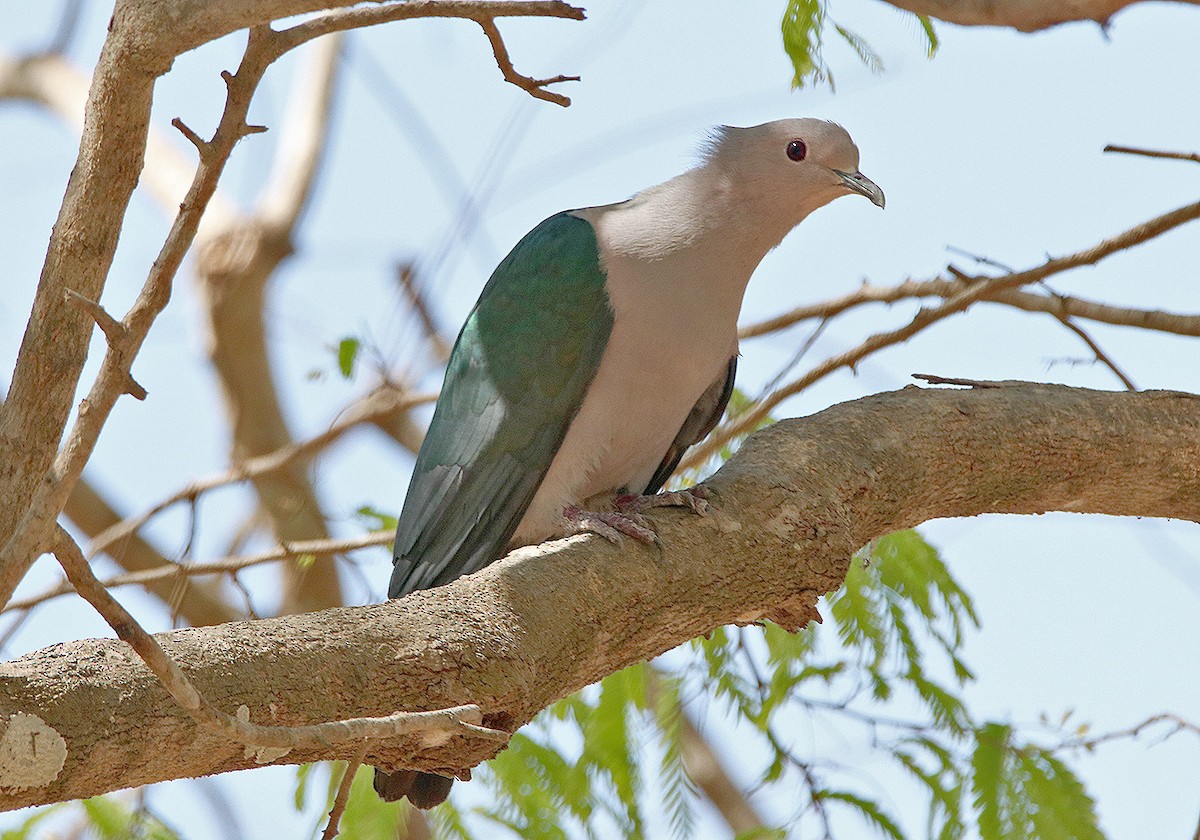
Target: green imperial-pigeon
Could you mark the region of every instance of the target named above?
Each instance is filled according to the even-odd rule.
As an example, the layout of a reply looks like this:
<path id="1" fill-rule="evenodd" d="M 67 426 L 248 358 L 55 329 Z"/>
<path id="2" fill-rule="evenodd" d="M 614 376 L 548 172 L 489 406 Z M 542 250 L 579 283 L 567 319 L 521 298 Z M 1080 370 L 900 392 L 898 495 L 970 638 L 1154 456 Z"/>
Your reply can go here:
<path id="1" fill-rule="evenodd" d="M 846 130 L 831 122 L 791 118 L 747 128 L 719 127 L 707 145 L 700 166 L 622 202 L 558 213 L 531 230 L 496 268 L 457 339 L 431 424 L 418 456 L 398 525 L 389 598 L 448 583 L 495 561 L 510 549 L 584 531 L 655 538 L 638 511 L 657 504 L 705 505 L 695 495 L 658 493 L 687 449 L 714 428 L 731 396 L 738 352 L 737 323 L 746 284 L 762 258 L 811 212 L 842 195 L 859 194 L 884 207 L 883 191 L 858 171 L 859 152 Z M 376 772 L 375 788 L 388 801 L 407 795 L 418 807 L 431 807 L 447 798 L 452 779 L 416 771 Z"/>

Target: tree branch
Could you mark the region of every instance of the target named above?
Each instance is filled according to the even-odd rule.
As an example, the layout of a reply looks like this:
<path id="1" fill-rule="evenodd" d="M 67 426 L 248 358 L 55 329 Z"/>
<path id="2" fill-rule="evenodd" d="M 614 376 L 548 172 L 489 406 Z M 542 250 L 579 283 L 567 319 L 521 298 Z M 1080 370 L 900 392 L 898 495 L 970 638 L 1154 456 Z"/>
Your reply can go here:
<path id="1" fill-rule="evenodd" d="M 381 425 L 394 420 L 398 416 L 406 416 L 409 408 L 434 402 L 437 398 L 437 393 L 411 394 L 389 385 L 382 385 L 348 407 L 339 419 L 325 431 L 304 441 L 287 444 L 272 452 L 246 459 L 227 471 L 194 480 L 139 514 L 114 522 L 101 532 L 92 534 L 93 541 L 88 550 L 89 557 L 108 550 L 110 545 L 135 533 L 158 514 L 181 502 L 197 500 L 201 495 L 216 489 L 269 474 L 277 470 L 303 465 L 350 430 L 366 423 Z"/>
<path id="2" fill-rule="evenodd" d="M 240 137 L 264 129 L 246 124 L 243 110 L 227 107 L 213 141 L 200 145 L 201 165 L 142 294 L 124 320 L 130 334 L 121 354 L 110 350 L 65 446 L 58 450 L 91 335 L 90 322 L 84 313 L 63 303 L 66 284 L 88 300 L 99 301 L 128 203 L 145 155 L 154 82 L 181 53 L 241 28 L 250 28 L 250 44 L 238 75 L 227 75 L 231 100 L 246 105 L 266 66 L 284 52 L 323 33 L 371 23 L 370 17 L 324 15 L 276 33 L 266 25 L 273 20 L 326 8 L 352 5 L 352 0 L 183 0 L 169 4 L 131 0 L 116 6 L 89 91 L 80 150 L 51 239 L 30 318 L 5 406 L 0 413 L 0 603 L 4 603 L 37 555 L 50 547 L 52 527 L 94 446 L 96 438 L 128 376 L 130 365 L 149 327 L 169 297 L 171 281 L 192 239 L 229 150 Z M 393 18 L 456 17 L 490 20 L 498 16 L 545 16 L 581 19 L 584 13 L 564 3 L 418 0 L 365 10 L 390 14 Z"/>
<path id="3" fill-rule="evenodd" d="M 264 726 L 249 723 L 249 710 L 240 706 L 237 715 L 224 714 L 208 702 L 180 667 L 157 642 L 107 591 L 91 571 L 79 547 L 63 529 L 58 528 L 53 551 L 76 590 L 101 614 L 122 641 L 129 645 L 154 674 L 173 700 L 201 726 L 254 749 L 256 763 L 268 763 L 276 758 L 264 758 L 263 749 L 290 751 L 296 748 L 326 747 L 371 738 L 381 738 L 416 731 L 427 731 L 444 735 L 465 732 L 494 741 L 507 742 L 509 733 L 478 726 L 482 719 L 478 706 L 466 705 L 427 712 L 398 712 L 384 717 L 344 720 L 305 726 Z"/>
<path id="4" fill-rule="evenodd" d="M 885 0 L 895 7 L 955 24 L 970 26 L 1008 26 L 1023 32 L 1033 32 L 1070 22 L 1091 21 L 1107 27 L 1113 15 L 1140 0 L 1022 0 Z M 1199 0 L 1174 0 L 1181 3 L 1195 5 Z"/>
<path id="5" fill-rule="evenodd" d="M 999 383 L 994 387 L 966 390 L 908 388 L 833 407 L 806 419 L 779 422 L 755 434 L 708 483 L 716 509 L 707 516 L 668 510 L 654 515 L 663 546 L 614 545 L 585 536 L 519 551 L 476 574 L 395 602 L 162 634 L 158 642 L 216 709 L 247 707 L 252 717 L 288 727 L 389 713 L 396 708 L 435 709 L 474 703 L 482 709 L 484 726 L 511 731 L 554 700 L 629 664 L 646 659 L 722 624 L 751 622 L 787 603 L 812 603 L 841 582 L 852 551 L 880 535 L 936 518 L 995 512 L 1032 514 L 1053 510 L 1200 520 L 1200 396 L 1167 392 L 1113 393 L 1046 385 Z M 93 640 L 58 645 L 0 666 L 0 712 L 11 721 L 0 741 L 0 805 L 7 808 L 94 795 L 115 788 L 255 766 L 241 746 L 196 724 L 120 642 Z M 493 755 L 497 745 L 455 734 L 439 744 L 411 735 L 372 744 L 365 760 L 377 766 L 440 770 L 468 767 Z M 323 749 L 293 748 L 287 762 L 354 757 L 357 743 Z M 57 766 L 32 749 L 31 730 L 43 746 L 59 739 Z"/>
<path id="6" fill-rule="evenodd" d="M 997 277 L 970 276 L 959 273 L 963 288 L 934 308 L 919 310 L 909 323 L 897 329 L 872 335 L 855 348 L 825 360 L 802 377 L 776 390 L 733 419 L 719 426 L 704 443 L 690 450 L 679 466 L 681 470 L 695 468 L 717 453 L 725 444 L 757 427 L 778 404 L 841 368 L 852 368 L 869 355 L 879 350 L 905 341 L 936 322 L 966 310 L 975 303 L 1072 269 L 1095 264 L 1111 255 L 1138 245 L 1200 217 L 1200 201 L 1166 213 L 1137 225 L 1090 248 L 1062 257 L 1049 258 L 1039 266 Z"/>
<path id="7" fill-rule="evenodd" d="M 351 538 L 335 539 L 328 538 L 287 543 L 270 550 L 254 554 L 228 557 L 204 562 L 182 563 L 167 562 L 151 567 L 118 574 L 101 582 L 106 589 L 135 584 L 146 586 L 157 583 L 170 582 L 177 585 L 193 577 L 217 574 L 231 574 L 251 567 L 268 563 L 305 558 L 316 559 L 345 554 L 366 548 L 390 545 L 395 539 L 395 531 L 388 529 Z M 76 591 L 68 582 L 29 597 L 10 601 L 0 612 L 27 609 L 57 597 L 70 594 Z"/>
<path id="8" fill-rule="evenodd" d="M 1112 305 L 1065 295 L 1036 293 L 1017 289 L 990 292 L 980 303 L 1002 304 L 1025 311 L 1044 313 L 1187 336 L 1200 337 L 1200 315 L 1141 309 Z M 840 297 L 813 304 L 808 304 L 739 330 L 739 338 L 744 339 L 761 336 L 785 329 L 804 320 L 832 318 L 854 308 L 874 303 L 890 304 L 906 300 L 933 297 L 949 299 L 971 285 L 958 279 L 940 279 L 908 280 L 893 286 L 878 286 L 865 283 L 853 292 Z"/>
<path id="9" fill-rule="evenodd" d="M 1181 160 L 1200 163 L 1200 154 L 1196 153 L 1175 152 L 1140 148 L 1109 144 L 1104 147 L 1103 151 L 1109 153 L 1118 153 L 1157 158 Z"/>

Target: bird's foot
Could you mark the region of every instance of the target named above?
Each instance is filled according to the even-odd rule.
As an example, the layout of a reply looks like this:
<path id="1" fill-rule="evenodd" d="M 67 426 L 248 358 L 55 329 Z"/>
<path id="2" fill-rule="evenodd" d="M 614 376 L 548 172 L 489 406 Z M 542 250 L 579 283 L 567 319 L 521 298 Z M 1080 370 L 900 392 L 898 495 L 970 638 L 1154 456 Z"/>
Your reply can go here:
<path id="1" fill-rule="evenodd" d="M 574 533 L 594 533 L 617 545 L 621 545 L 621 536 L 625 535 L 646 544 L 656 544 L 658 538 L 649 521 L 637 512 L 607 511 L 586 511 L 577 506 L 573 505 L 564 508 L 563 515 L 568 525 Z"/>
<path id="2" fill-rule="evenodd" d="M 618 512 L 639 514 L 643 511 L 658 507 L 686 507 L 700 515 L 706 515 L 711 508 L 707 500 L 711 498 L 711 492 L 702 485 L 696 485 L 681 491 L 664 492 L 652 495 L 641 495 L 633 494 L 617 496 L 613 503 Z"/>

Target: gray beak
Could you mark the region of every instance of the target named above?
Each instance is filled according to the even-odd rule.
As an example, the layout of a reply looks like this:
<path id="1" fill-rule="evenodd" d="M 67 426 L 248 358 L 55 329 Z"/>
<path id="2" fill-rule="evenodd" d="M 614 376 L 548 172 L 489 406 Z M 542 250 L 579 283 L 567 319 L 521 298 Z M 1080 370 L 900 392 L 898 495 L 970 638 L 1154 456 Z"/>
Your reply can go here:
<path id="1" fill-rule="evenodd" d="M 837 170 L 833 170 L 846 188 L 850 191 L 864 196 L 881 209 L 885 207 L 885 195 L 879 186 L 858 171 L 849 173 Z"/>

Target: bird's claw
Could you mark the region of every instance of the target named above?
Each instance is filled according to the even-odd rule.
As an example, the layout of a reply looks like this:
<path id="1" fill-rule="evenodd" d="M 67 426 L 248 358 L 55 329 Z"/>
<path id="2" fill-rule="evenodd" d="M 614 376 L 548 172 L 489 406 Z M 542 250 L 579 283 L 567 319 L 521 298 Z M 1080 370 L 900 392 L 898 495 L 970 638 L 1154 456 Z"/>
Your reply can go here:
<path id="1" fill-rule="evenodd" d="M 710 490 L 702 485 L 696 485 L 681 491 L 664 492 L 652 495 L 628 495 L 618 496 L 614 503 L 617 510 L 623 513 L 637 513 L 657 507 L 686 507 L 700 515 L 706 515 L 711 509 L 708 499 L 713 498 Z"/>
<path id="2" fill-rule="evenodd" d="M 577 506 L 568 506 L 563 512 L 565 520 L 575 533 L 594 533 L 617 545 L 621 544 L 623 534 L 645 544 L 652 545 L 658 543 L 658 536 L 647 519 L 636 512 L 585 511 Z"/>

